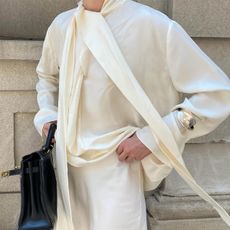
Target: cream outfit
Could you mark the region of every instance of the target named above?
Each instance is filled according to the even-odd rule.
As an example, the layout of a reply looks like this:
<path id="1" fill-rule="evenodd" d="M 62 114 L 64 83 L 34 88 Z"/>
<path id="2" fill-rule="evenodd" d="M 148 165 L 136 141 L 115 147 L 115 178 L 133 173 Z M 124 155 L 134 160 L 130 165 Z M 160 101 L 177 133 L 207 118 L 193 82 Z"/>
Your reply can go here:
<path id="1" fill-rule="evenodd" d="M 143 178 L 140 161 L 133 162 L 129 164 L 119 161 L 115 153 L 102 160 L 82 167 L 76 167 L 69 165 L 69 174 L 70 198 L 73 217 L 73 223 L 76 230 L 128 230 L 147 230 L 146 215 L 146 208 L 143 187 Z"/>
<path id="2" fill-rule="evenodd" d="M 170 154 L 166 154 L 164 143 L 168 142 L 169 149 L 174 149 L 179 163 L 184 166 L 181 155 L 185 144 L 189 139 L 203 135 L 215 129 L 230 114 L 230 83 L 228 78 L 222 70 L 205 55 L 186 33 L 181 26 L 163 14 L 146 6 L 130 1 L 108 1 L 104 3 L 101 13 L 105 19 L 134 76 L 160 115 L 170 131 L 164 135 L 159 130 L 162 124 L 154 123 L 151 119 L 150 114 L 156 115 L 152 109 L 140 115 L 141 111 L 133 106 L 138 98 L 133 98 L 133 105 L 122 93 L 110 78 L 107 67 L 102 65 L 104 61 L 111 69 L 112 63 L 106 62 L 107 56 L 97 54 L 106 53 L 107 49 L 93 53 L 97 48 L 97 36 L 89 36 L 88 31 L 92 31 L 96 28 L 86 23 L 98 15 L 76 8 L 62 13 L 55 18 L 48 29 L 43 47 L 42 55 L 36 70 L 39 78 L 37 86 L 39 110 L 34 119 L 34 123 L 41 136 L 43 124 L 49 121 L 58 120 L 58 128 L 56 132 L 56 147 L 57 175 L 59 186 L 58 220 L 57 229 L 74 229 L 72 223 L 71 199 L 74 200 L 73 193 L 74 184 L 68 182 L 68 176 L 67 162 L 74 167 L 80 167 L 76 170 L 81 176 L 86 169 L 112 158 L 114 151 L 120 142 L 136 131 L 139 138 L 153 153 L 140 162 L 138 171 L 143 168 L 144 190 L 154 189 L 171 171 L 174 166 L 184 178 L 189 177 L 181 166 L 176 164 Z M 194 130 L 181 133 L 175 119 L 174 112 L 175 108 L 184 108 L 190 111 L 199 118 Z M 189 179 L 190 186 L 200 195 L 204 194 Z M 74 50 L 77 62 L 75 64 L 71 48 L 76 40 Z M 119 174 L 109 179 L 115 183 L 120 178 Z M 190 98 L 182 99 L 182 93 L 192 94 Z M 174 140 L 161 143 L 161 139 L 168 139 L 167 136 Z M 227 222 L 226 214 L 221 210 L 223 219 Z M 153 131 L 153 125 L 157 127 L 155 137 Z M 134 229 L 135 223 L 129 225 L 129 229 Z M 159 159 L 161 163 L 155 161 L 153 155 Z M 76 28 L 74 17 L 78 18 Z M 101 36 L 99 32 L 95 31 L 95 35 Z M 112 198 L 116 200 L 116 195 Z"/>

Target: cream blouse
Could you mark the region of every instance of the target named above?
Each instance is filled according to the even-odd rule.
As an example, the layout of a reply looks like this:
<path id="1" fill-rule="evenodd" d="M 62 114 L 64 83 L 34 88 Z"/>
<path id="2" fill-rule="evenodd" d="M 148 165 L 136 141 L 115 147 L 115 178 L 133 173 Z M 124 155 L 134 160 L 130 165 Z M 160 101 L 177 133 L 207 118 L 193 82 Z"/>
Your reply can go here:
<path id="1" fill-rule="evenodd" d="M 212 131 L 224 120 L 230 115 L 230 81 L 226 75 L 193 41 L 180 25 L 162 13 L 149 7 L 140 4 L 133 1 L 127 0 L 119 7 L 104 16 L 129 66 L 137 80 L 171 131 L 182 154 L 186 142 L 192 138 L 204 135 Z M 120 142 L 136 131 L 138 138 L 154 153 L 160 154 L 160 150 L 155 142 L 149 126 L 114 84 L 88 49 L 80 58 L 83 64 L 82 69 L 84 76 L 82 84 L 78 114 L 78 119 L 76 127 L 78 135 L 76 139 L 77 151 L 68 153 L 67 160 L 72 165 L 81 167 L 94 161 L 100 159 L 113 152 Z M 39 109 L 34 118 L 35 127 L 41 136 L 44 123 L 58 119 L 59 68 L 62 64 L 63 48 L 67 26 L 76 9 L 74 8 L 58 15 L 48 28 L 44 42 L 41 58 L 36 69 L 39 80 L 36 86 Z M 154 189 L 171 172 L 172 168 L 155 161 L 153 155 L 149 155 L 141 161 L 145 175 L 145 190 Z M 178 126 L 174 115 L 177 108 L 183 108 L 191 112 L 199 118 L 194 130 L 188 130 L 182 133 Z M 60 165 L 67 162 L 59 162 Z M 79 47 L 82 42 L 78 42 Z M 183 94 L 187 95 L 184 99 Z"/>

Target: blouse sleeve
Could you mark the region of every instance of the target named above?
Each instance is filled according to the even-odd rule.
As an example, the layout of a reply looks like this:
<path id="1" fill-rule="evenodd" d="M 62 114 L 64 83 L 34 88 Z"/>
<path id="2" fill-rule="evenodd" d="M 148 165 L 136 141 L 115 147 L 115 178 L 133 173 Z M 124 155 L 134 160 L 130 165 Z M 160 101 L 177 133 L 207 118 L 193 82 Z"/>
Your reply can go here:
<path id="1" fill-rule="evenodd" d="M 57 120 L 58 100 L 58 88 L 59 78 L 58 80 L 59 68 L 57 58 L 55 51 L 52 46 L 53 38 L 52 40 L 53 28 L 51 24 L 46 33 L 44 41 L 42 50 L 42 54 L 38 64 L 36 68 L 37 75 L 38 77 L 38 81 L 36 85 L 37 96 L 37 100 L 39 108 L 38 112 L 35 115 L 34 120 L 34 124 L 41 137 L 43 135 L 42 130 L 44 124 L 50 121 Z"/>
<path id="2" fill-rule="evenodd" d="M 172 20 L 168 30 L 166 48 L 166 59 L 169 75 L 176 90 L 183 93 L 188 96 L 179 104 L 175 105 L 163 119 L 170 129 L 178 145 L 179 149 L 182 153 L 184 149 L 185 143 L 194 138 L 207 134 L 212 131 L 230 115 L 230 80 L 222 70 L 205 54 L 178 23 Z M 178 125 L 177 112 L 178 107 L 191 112 L 196 119 L 196 124 L 193 129 L 184 129 Z M 147 125 L 141 129 L 137 130 L 137 136 L 152 152 L 156 151 L 160 151 L 155 142 L 149 127 Z"/>

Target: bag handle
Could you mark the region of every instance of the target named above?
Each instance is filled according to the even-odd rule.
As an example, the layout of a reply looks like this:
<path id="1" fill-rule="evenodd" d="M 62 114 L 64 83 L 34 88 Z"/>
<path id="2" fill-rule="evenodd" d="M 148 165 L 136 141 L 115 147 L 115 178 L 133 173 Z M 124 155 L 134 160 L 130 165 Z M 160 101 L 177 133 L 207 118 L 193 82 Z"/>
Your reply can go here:
<path id="1" fill-rule="evenodd" d="M 42 146 L 42 150 L 47 151 L 52 149 L 54 145 L 53 146 L 52 140 L 54 137 L 55 132 L 57 127 L 57 124 L 55 123 L 51 123 L 51 126 L 50 124 L 48 134 L 47 136 L 45 145 Z"/>
<path id="2" fill-rule="evenodd" d="M 56 123 L 51 123 L 50 127 L 49 128 L 48 134 L 47 136 L 45 145 L 42 146 L 42 151 L 48 151 L 52 150 L 54 145 L 53 146 L 52 140 L 54 137 L 55 132 L 57 127 Z M 15 168 L 10 170 L 2 171 L 0 174 L 1 174 L 1 178 L 17 175 L 19 175 L 21 172 L 21 170 L 20 166 L 15 166 Z M 34 167 L 33 172 L 37 172 L 36 169 L 37 171 L 36 167 Z"/>

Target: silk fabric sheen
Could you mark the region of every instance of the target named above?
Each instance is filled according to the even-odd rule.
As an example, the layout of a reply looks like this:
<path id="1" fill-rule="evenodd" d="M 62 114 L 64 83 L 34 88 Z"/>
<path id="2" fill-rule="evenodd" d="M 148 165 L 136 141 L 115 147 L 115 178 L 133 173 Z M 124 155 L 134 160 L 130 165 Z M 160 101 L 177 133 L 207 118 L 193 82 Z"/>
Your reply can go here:
<path id="1" fill-rule="evenodd" d="M 105 1 L 100 13 L 92 12 L 83 9 L 81 1 L 68 25 L 64 46 L 60 70 L 58 127 L 56 134 L 56 141 L 57 143 L 56 152 L 62 153 L 57 161 L 57 170 L 61 191 L 62 198 L 65 210 L 61 208 L 69 219 L 66 224 L 71 224 L 71 215 L 68 188 L 68 183 L 65 176 L 68 168 L 62 163 L 68 161 L 75 166 L 83 166 L 86 164 L 100 160 L 112 152 L 119 142 L 130 135 L 137 130 L 138 134 L 138 127 L 132 126 L 124 127 L 106 135 L 99 142 L 97 151 L 91 151 L 91 154 L 83 154 L 87 152 L 80 146 L 81 140 L 78 134 L 80 125 L 77 123 L 80 119 L 79 112 L 81 89 L 84 78 L 84 70 L 88 68 L 85 66 L 89 48 L 100 64 L 122 92 L 142 116 L 148 125 L 145 129 L 150 130 L 160 150 L 153 152 L 163 164 L 157 166 L 164 166 L 164 170 L 159 170 L 159 180 L 155 185 L 164 177 L 168 175 L 173 166 L 192 188 L 196 192 L 203 198 L 212 204 L 216 209 L 224 220 L 229 224 L 229 217 L 223 208 L 220 206 L 197 185 L 187 170 L 181 156 L 180 146 L 176 143 L 173 135 L 154 108 L 143 91 L 136 82 L 130 70 L 118 48 L 109 28 L 108 28 L 103 16 L 105 16 L 123 5 L 125 1 Z M 152 161 L 151 156 L 143 160 L 143 166 L 151 181 L 151 163 L 157 165 Z M 222 89 L 221 81 L 226 81 L 228 90 L 229 83 L 223 75 L 223 79 L 217 79 Z M 186 101 L 188 107 L 190 104 L 190 110 L 195 111 L 190 101 Z M 169 31 L 173 31 L 174 23 L 172 22 L 169 27 Z M 199 90 L 199 85 L 197 85 L 198 91 L 205 90 L 201 87 Z M 138 137 L 142 137 L 146 134 L 140 133 Z M 170 68 L 170 72 L 175 72 L 174 68 Z M 208 90 L 215 90 L 211 85 Z M 214 87 L 218 88 L 218 84 L 213 84 Z M 178 68 L 184 69 L 180 65 Z M 169 53 L 173 51 L 172 48 Z M 167 123 L 170 119 L 165 122 Z"/>

